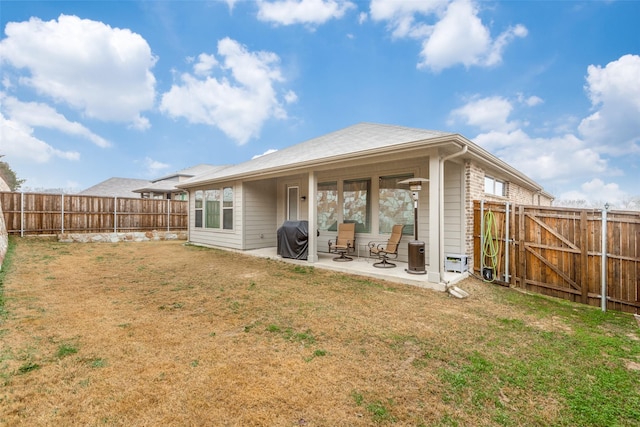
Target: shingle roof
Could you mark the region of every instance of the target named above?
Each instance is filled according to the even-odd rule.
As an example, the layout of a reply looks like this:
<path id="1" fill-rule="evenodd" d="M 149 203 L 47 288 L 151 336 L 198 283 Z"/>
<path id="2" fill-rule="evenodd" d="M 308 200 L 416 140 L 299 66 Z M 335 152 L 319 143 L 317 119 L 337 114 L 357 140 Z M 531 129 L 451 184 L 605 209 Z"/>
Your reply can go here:
<path id="1" fill-rule="evenodd" d="M 78 193 L 80 195 L 104 196 L 111 197 L 117 197 L 138 198 L 141 196 L 133 191 L 133 190 L 150 184 L 150 181 L 139 179 L 122 178 L 114 177 L 97 184 Z"/>
<path id="2" fill-rule="evenodd" d="M 225 169 L 199 175 L 183 182 L 180 186 L 190 186 L 197 183 L 256 172 L 276 169 L 309 162 L 319 162 L 333 158 L 406 143 L 436 138 L 453 134 L 442 132 L 391 125 L 368 123 L 360 123 L 286 148 L 248 161 Z"/>
<path id="3" fill-rule="evenodd" d="M 171 178 L 182 177 L 193 177 L 205 173 L 212 172 L 223 168 L 227 166 L 216 166 L 208 164 L 199 164 L 173 173 L 153 180 L 152 182 L 157 182 L 167 180 Z"/>
<path id="4" fill-rule="evenodd" d="M 182 192 L 183 190 L 175 186 L 184 181 L 190 177 L 196 176 L 200 174 L 210 173 L 224 169 L 229 166 L 215 166 L 207 164 L 201 164 L 188 168 L 184 169 L 175 173 L 153 181 L 154 182 L 147 182 L 144 186 L 133 190 L 137 193 L 156 192 L 154 193 Z M 181 182 L 180 177 L 185 178 Z"/>

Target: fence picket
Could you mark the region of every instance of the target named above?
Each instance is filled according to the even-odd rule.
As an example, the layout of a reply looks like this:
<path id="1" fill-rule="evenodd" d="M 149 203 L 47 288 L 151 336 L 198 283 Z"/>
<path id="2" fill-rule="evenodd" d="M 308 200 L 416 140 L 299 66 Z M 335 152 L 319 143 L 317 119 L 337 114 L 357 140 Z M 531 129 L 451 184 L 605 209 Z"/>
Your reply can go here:
<path id="1" fill-rule="evenodd" d="M 2 206 L 8 234 L 53 234 L 62 233 L 151 231 L 152 230 L 183 231 L 188 229 L 188 202 L 176 200 L 108 197 L 35 193 L 0 192 L 0 202 Z"/>
<path id="2" fill-rule="evenodd" d="M 610 309 L 640 314 L 640 212 L 622 211 L 607 211 L 604 216 L 602 210 L 515 205 L 510 208 L 513 214 L 509 222 L 509 235 L 513 237 L 510 265 L 511 275 L 505 278 L 509 285 L 543 294 Z M 474 206 L 474 248 L 478 248 L 480 239 L 478 232 L 482 227 L 481 202 L 475 201 Z M 499 212 L 507 205 L 502 203 L 483 201 L 483 209 Z M 475 251 L 473 264 L 475 272 L 481 275 L 481 251 Z M 496 214 L 496 221 L 505 221 L 499 227 L 506 227 L 506 218 Z M 503 256 L 497 269 L 504 271 Z M 601 290 L 606 283 L 605 299 Z M 606 227 L 602 217 L 606 217 Z"/>

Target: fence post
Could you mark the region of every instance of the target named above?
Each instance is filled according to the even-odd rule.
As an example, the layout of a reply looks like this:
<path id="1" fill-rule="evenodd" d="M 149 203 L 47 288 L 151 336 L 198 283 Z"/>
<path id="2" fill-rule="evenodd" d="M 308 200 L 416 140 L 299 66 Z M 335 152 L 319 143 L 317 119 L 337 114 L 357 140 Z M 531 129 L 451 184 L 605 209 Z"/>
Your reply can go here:
<path id="1" fill-rule="evenodd" d="M 607 299 L 607 212 L 609 207 L 609 203 L 605 203 L 604 208 L 602 212 L 602 231 L 601 229 L 602 236 L 601 253 L 602 251 L 601 260 L 601 310 L 606 313 Z"/>
<path id="2" fill-rule="evenodd" d="M 581 210 L 580 223 L 580 232 L 581 236 L 580 239 L 581 253 L 580 257 L 581 271 L 581 275 L 580 279 L 581 283 L 581 302 L 584 304 L 588 304 L 589 300 L 589 286 L 588 257 L 589 253 L 588 234 L 589 230 L 587 210 Z"/>
<path id="3" fill-rule="evenodd" d="M 480 203 L 480 273 L 481 277 L 484 277 L 484 267 L 485 263 L 484 254 L 484 200 L 481 200 Z"/>
<path id="4" fill-rule="evenodd" d="M 171 203 L 171 199 L 167 199 L 167 232 L 171 231 L 170 230 L 170 219 Z"/>
<path id="5" fill-rule="evenodd" d="M 64 234 L 64 193 L 62 193 L 61 196 L 61 233 Z"/>
<path id="6" fill-rule="evenodd" d="M 114 233 L 117 233 L 117 196 L 114 196 Z"/>
<path id="7" fill-rule="evenodd" d="M 506 201 L 505 206 L 505 244 L 504 248 L 505 252 L 505 274 L 504 281 L 510 284 L 510 268 L 509 270 L 510 253 L 510 203 Z"/>
<path id="8" fill-rule="evenodd" d="M 523 205 L 519 205 L 518 210 L 518 261 L 516 273 L 516 282 L 518 279 L 518 271 L 519 269 L 520 281 L 520 286 L 522 289 L 526 289 L 526 280 L 527 276 L 526 269 L 526 253 L 525 244 L 526 240 L 525 229 L 525 211 Z"/>
<path id="9" fill-rule="evenodd" d="M 20 233 L 21 237 L 24 237 L 24 192 L 21 192 L 21 200 L 20 205 L 21 203 L 20 222 Z"/>

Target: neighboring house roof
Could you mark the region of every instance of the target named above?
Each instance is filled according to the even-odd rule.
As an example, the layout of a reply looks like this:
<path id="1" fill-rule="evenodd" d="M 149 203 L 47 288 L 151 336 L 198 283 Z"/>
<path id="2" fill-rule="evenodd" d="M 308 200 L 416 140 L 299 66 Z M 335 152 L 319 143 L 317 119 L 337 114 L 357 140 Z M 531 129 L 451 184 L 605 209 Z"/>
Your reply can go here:
<path id="1" fill-rule="evenodd" d="M 189 178 L 205 173 L 210 172 L 221 169 L 227 166 L 216 166 L 208 164 L 199 164 L 173 173 L 150 181 L 154 183 L 160 181 L 175 179 L 185 178 Z"/>
<path id="2" fill-rule="evenodd" d="M 174 180 L 165 180 L 163 181 L 153 182 L 149 182 L 144 186 L 133 190 L 136 194 L 143 193 L 151 192 L 158 193 L 162 193 L 183 192 L 184 190 L 176 188 L 178 181 Z"/>
<path id="3" fill-rule="evenodd" d="M 542 192 L 547 196 L 553 198 L 553 196 L 543 191 L 541 186 L 519 171 L 459 134 L 391 125 L 370 123 L 360 123 L 245 162 L 237 165 L 199 175 L 178 184 L 181 189 L 226 180 L 262 177 L 270 173 L 278 173 L 311 167 L 325 166 L 332 163 L 372 155 L 389 154 L 403 150 L 443 146 L 445 154 L 456 152 L 466 145 L 468 149 L 462 158 L 475 158 L 493 169 L 499 170 L 513 180 Z"/>
<path id="4" fill-rule="evenodd" d="M 149 181 L 141 179 L 121 178 L 113 177 L 86 189 L 78 193 L 80 195 L 105 196 L 112 197 L 116 197 L 139 198 L 140 196 L 133 191 L 137 188 L 148 185 Z"/>
<path id="5" fill-rule="evenodd" d="M 201 164 L 188 168 L 184 169 L 174 173 L 157 179 L 150 182 L 149 181 L 142 187 L 132 190 L 136 193 L 144 193 L 148 192 L 161 193 L 168 193 L 183 192 L 184 190 L 176 187 L 177 184 L 198 175 L 217 171 L 225 168 L 228 166 L 216 166 L 205 164 Z"/>
<path id="6" fill-rule="evenodd" d="M 139 198 L 141 193 L 149 192 L 160 193 L 180 193 L 185 191 L 175 186 L 180 182 L 193 177 L 199 174 L 215 171 L 225 168 L 227 166 L 216 166 L 205 164 L 200 164 L 154 180 L 123 178 L 113 177 L 77 193 L 82 195 Z"/>

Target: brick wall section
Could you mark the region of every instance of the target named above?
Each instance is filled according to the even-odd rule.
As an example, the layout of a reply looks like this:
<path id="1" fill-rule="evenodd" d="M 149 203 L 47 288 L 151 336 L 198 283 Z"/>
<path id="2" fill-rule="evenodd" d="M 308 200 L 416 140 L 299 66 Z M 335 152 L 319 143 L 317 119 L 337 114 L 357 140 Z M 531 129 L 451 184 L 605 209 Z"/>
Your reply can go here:
<path id="1" fill-rule="evenodd" d="M 473 200 L 481 200 L 484 196 L 484 179 L 485 171 L 471 161 L 465 161 L 464 169 L 465 177 L 465 204 L 464 208 L 465 220 L 465 252 L 469 257 L 469 271 L 473 271 L 473 223 L 474 219 L 473 204 Z"/>
<path id="2" fill-rule="evenodd" d="M 551 206 L 552 200 L 545 197 L 534 191 L 528 190 L 517 185 L 511 182 L 506 182 L 505 187 L 506 197 L 501 197 L 484 193 L 484 186 L 485 170 L 475 163 L 469 160 L 464 163 L 465 183 L 465 205 L 464 207 L 466 231 L 465 236 L 465 252 L 469 257 L 469 270 L 473 272 L 473 222 L 474 218 L 473 205 L 473 200 L 481 200 L 503 202 L 510 202 L 518 204 L 529 205 Z"/>
<path id="3" fill-rule="evenodd" d="M 527 190 L 512 183 L 508 182 L 506 185 L 506 189 L 507 197 L 508 201 L 513 202 L 519 204 L 528 205 L 547 206 L 551 206 L 551 200 L 533 191 Z"/>

